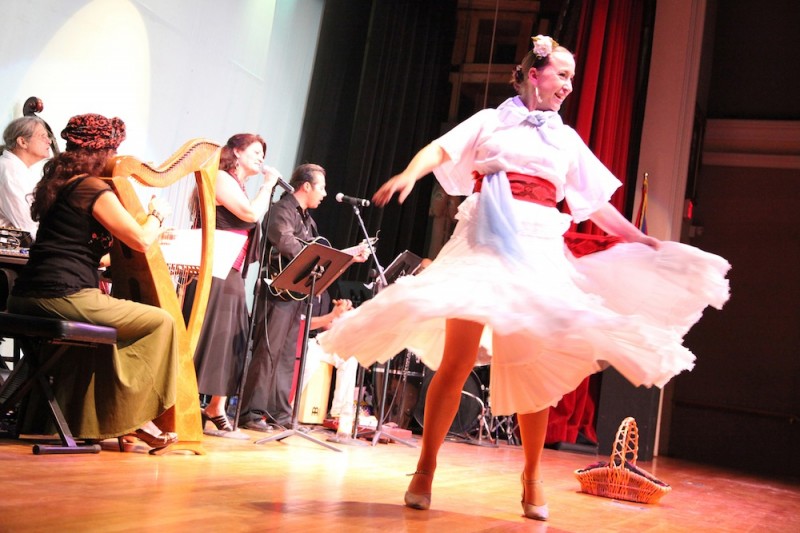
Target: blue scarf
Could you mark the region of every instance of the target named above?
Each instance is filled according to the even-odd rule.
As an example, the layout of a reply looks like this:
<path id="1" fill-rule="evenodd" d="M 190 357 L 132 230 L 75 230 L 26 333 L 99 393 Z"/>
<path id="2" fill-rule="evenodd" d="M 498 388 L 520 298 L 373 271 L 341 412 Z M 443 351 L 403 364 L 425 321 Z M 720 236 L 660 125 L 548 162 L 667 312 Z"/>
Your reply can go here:
<path id="1" fill-rule="evenodd" d="M 505 170 L 484 176 L 477 206 L 475 240 L 478 244 L 490 247 L 503 256 L 519 262 L 524 261 L 525 255 L 517 237 L 518 227 L 513 211 L 513 197 Z M 563 124 L 558 113 L 552 111 L 528 110 L 518 97 L 505 101 L 498 109 L 499 119 L 505 125 L 527 124 L 537 129 L 545 142 L 555 146 L 549 136 L 555 133 L 548 130 L 554 130 Z"/>
<path id="2" fill-rule="evenodd" d="M 478 200 L 476 222 L 475 239 L 478 244 L 488 246 L 504 256 L 519 262 L 524 261 L 524 253 L 517 237 L 518 226 L 513 213 L 513 197 L 505 170 L 492 174 L 486 175 L 483 179 Z"/>

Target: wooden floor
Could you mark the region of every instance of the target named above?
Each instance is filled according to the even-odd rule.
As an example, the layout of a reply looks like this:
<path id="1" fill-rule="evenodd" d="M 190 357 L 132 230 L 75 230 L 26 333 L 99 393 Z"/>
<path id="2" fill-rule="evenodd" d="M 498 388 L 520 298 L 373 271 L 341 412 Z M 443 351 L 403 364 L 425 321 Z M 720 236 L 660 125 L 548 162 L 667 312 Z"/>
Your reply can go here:
<path id="1" fill-rule="evenodd" d="M 658 504 L 650 505 L 622 502 L 581 493 L 573 472 L 603 457 L 545 449 L 544 470 L 551 517 L 545 524 L 521 517 L 520 496 L 521 447 L 503 445 L 494 449 L 447 441 L 440 456 L 431 511 L 405 509 L 401 502 L 408 480 L 406 474 L 414 470 L 418 450 L 396 443 L 360 447 L 336 445 L 342 452 L 331 451 L 296 435 L 279 442 L 254 443 L 265 434 L 245 431 L 250 440 L 234 440 L 208 436 L 202 442 L 207 455 L 170 454 L 152 457 L 139 447 L 130 454 L 107 450 L 95 455 L 32 455 L 30 441 L 0 440 L 0 532 L 33 531 L 156 531 L 160 533 L 218 531 L 232 532 L 261 531 L 433 532 L 520 531 L 580 532 L 714 532 L 743 531 L 800 532 L 800 484 L 763 479 L 664 458 L 639 465 L 674 487 Z M 322 441 L 332 434 L 314 432 Z"/>

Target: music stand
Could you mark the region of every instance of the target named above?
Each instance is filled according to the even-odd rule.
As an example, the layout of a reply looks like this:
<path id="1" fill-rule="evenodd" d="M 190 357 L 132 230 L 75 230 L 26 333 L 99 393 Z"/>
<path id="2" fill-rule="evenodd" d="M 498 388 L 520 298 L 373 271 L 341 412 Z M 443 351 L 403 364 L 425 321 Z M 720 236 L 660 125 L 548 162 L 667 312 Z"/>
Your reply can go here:
<path id="1" fill-rule="evenodd" d="M 393 435 L 384 428 L 384 424 L 386 417 L 386 412 L 385 408 L 387 397 L 387 391 L 389 383 L 389 378 L 390 360 L 387 360 L 384 364 L 383 388 L 379 405 L 379 413 L 377 419 L 377 426 L 374 431 L 367 430 L 363 433 L 368 433 L 372 432 L 372 445 L 375 446 L 384 436 L 390 440 L 395 441 L 410 447 L 417 447 L 411 442 Z M 391 284 L 404 275 L 412 275 L 418 268 L 422 260 L 419 256 L 407 250 L 405 250 L 394 259 L 384 273 L 384 279 L 387 284 Z M 356 418 L 356 425 L 354 431 L 354 439 L 357 433 L 358 423 L 358 418 Z M 362 371 L 360 386 L 363 391 L 363 380 L 364 376 Z M 408 357 L 408 351 L 405 356 Z"/>
<path id="2" fill-rule="evenodd" d="M 388 284 L 391 284 L 401 277 L 407 275 L 412 275 L 415 273 L 422 261 L 422 258 L 407 250 L 406 250 L 395 258 L 385 271 L 385 277 Z"/>
<path id="3" fill-rule="evenodd" d="M 313 312 L 313 298 L 323 291 L 340 276 L 343 271 L 353 262 L 353 256 L 319 243 L 311 243 L 292 260 L 280 274 L 273 279 L 272 284 L 278 289 L 287 290 L 306 295 L 306 316 L 302 339 L 302 345 L 290 428 L 276 435 L 257 440 L 254 444 L 259 444 L 272 441 L 279 441 L 294 435 L 300 436 L 321 446 L 339 452 L 343 451 L 299 430 L 298 417 L 302 390 L 305 362 L 310 331 L 310 325 Z"/>

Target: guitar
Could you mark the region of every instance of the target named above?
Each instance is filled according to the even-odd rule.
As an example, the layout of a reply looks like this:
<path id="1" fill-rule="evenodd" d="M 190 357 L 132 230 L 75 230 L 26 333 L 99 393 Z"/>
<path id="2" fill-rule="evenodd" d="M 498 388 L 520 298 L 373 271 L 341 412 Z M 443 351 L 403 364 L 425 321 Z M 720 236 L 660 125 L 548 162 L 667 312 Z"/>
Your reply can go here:
<path id="1" fill-rule="evenodd" d="M 267 283 L 270 293 L 274 296 L 284 301 L 301 301 L 305 299 L 307 295 L 288 290 L 280 289 L 273 286 L 272 282 L 284 269 L 290 262 L 277 251 L 274 246 L 270 246 L 269 254 L 270 260 L 268 268 L 269 281 Z M 363 240 L 359 245 L 339 250 L 354 257 L 358 257 L 360 262 L 366 261 L 369 257 L 370 253 L 370 246 L 375 244 L 378 240 L 378 236 Z M 303 242 L 305 246 L 315 243 L 330 247 L 330 243 L 326 238 L 319 236 L 307 242 Z"/>

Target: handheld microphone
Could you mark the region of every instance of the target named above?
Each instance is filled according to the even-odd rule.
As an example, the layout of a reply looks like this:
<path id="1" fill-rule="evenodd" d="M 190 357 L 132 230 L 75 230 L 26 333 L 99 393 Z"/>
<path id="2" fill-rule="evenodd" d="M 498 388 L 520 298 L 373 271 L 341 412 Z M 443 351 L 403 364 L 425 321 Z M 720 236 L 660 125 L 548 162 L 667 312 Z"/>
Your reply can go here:
<path id="1" fill-rule="evenodd" d="M 369 200 L 353 197 L 347 196 L 340 192 L 336 194 L 335 198 L 337 202 L 343 203 L 347 203 L 354 206 L 363 207 L 367 207 L 371 205 Z"/>
<path id="2" fill-rule="evenodd" d="M 287 193 L 291 194 L 295 192 L 295 190 L 293 186 L 286 182 L 283 178 L 279 176 L 277 181 L 277 185 L 284 189 Z"/>
<path id="3" fill-rule="evenodd" d="M 284 180 L 279 171 L 273 167 L 270 166 L 263 162 L 262 167 L 262 173 L 266 174 L 269 173 L 277 176 L 277 185 L 284 189 L 287 193 L 291 194 L 295 192 L 294 187 Z"/>

